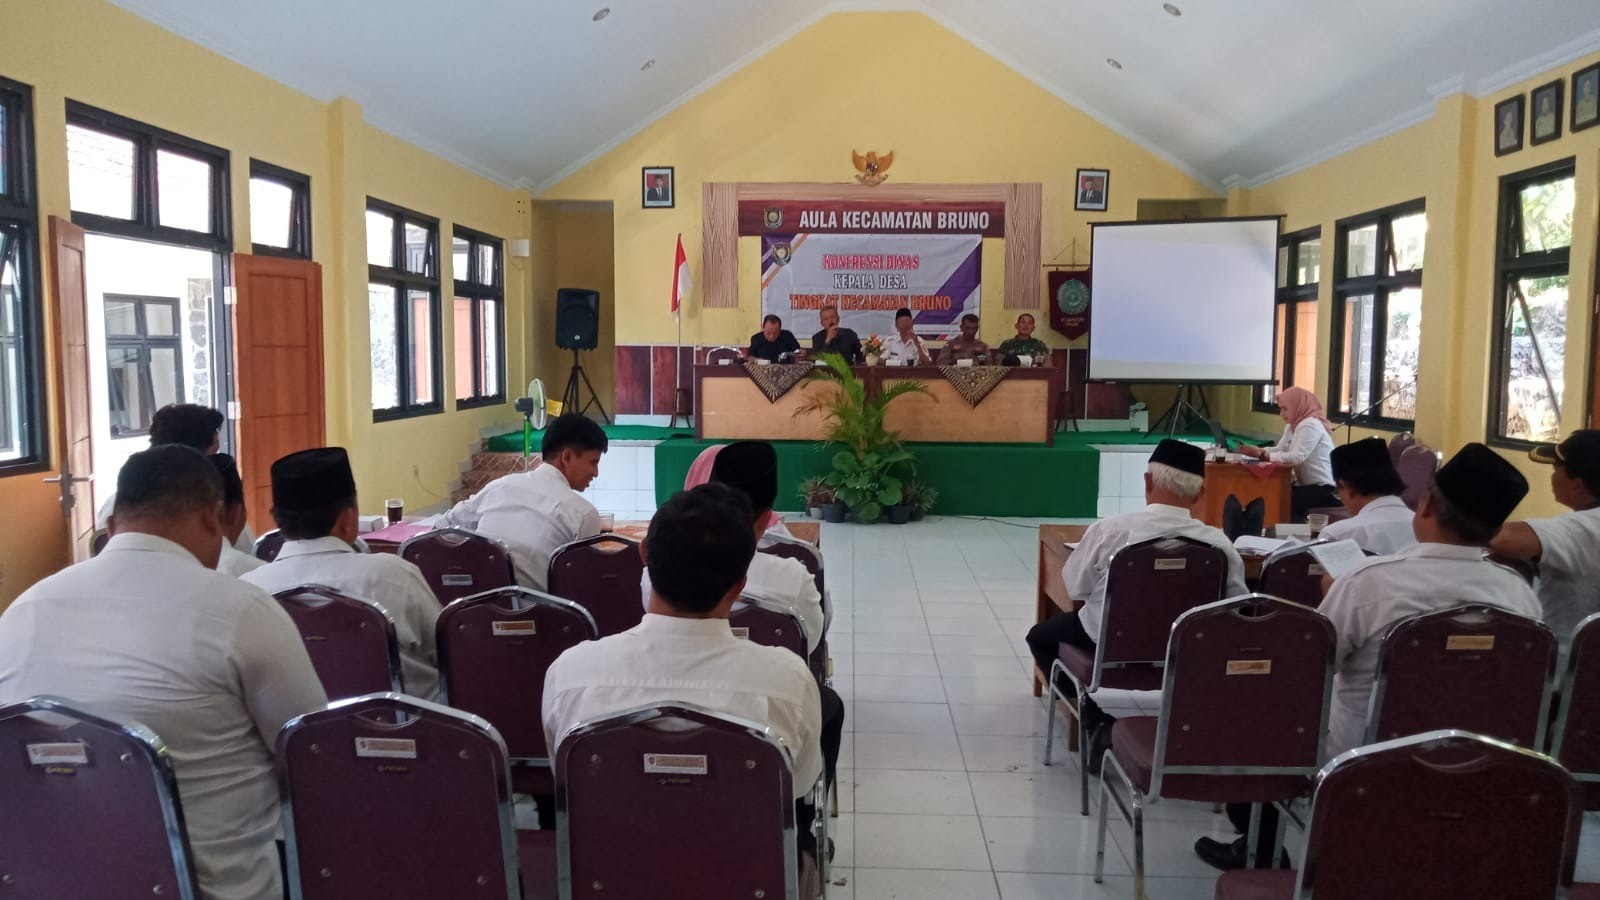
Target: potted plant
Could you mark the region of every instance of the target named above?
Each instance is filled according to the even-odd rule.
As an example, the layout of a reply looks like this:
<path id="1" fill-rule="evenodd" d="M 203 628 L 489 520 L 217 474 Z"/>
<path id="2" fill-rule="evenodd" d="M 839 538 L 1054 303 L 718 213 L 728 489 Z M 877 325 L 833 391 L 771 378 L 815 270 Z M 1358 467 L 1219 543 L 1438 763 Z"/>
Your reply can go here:
<path id="1" fill-rule="evenodd" d="M 833 455 L 831 472 L 822 480 L 833 489 L 836 500 L 852 509 L 858 522 L 873 523 L 882 515 L 885 507 L 903 503 L 903 481 L 914 472 L 914 455 L 902 444 L 897 433 L 885 430 L 883 422 L 887 406 L 899 397 L 912 392 L 927 393 L 921 382 L 902 381 L 891 384 L 875 396 L 869 396 L 864 382 L 852 372 L 845 360 L 837 354 L 822 354 L 821 365 L 808 377 L 836 383 L 838 390 L 816 392 L 801 412 L 820 412 L 828 418 L 826 442 L 841 448 Z"/>
<path id="2" fill-rule="evenodd" d="M 820 476 L 803 480 L 800 485 L 799 493 L 804 502 L 807 513 L 811 518 L 822 518 L 822 508 L 835 501 L 833 490 L 827 485 Z"/>
<path id="3" fill-rule="evenodd" d="M 910 517 L 912 521 L 921 521 L 932 508 L 938 497 L 938 490 L 922 482 L 913 480 L 906 483 L 904 487 L 904 501 L 911 509 Z"/>
<path id="4" fill-rule="evenodd" d="M 884 342 L 882 338 L 876 335 L 871 335 L 860 345 L 867 365 L 872 366 L 880 365 L 884 352 Z"/>

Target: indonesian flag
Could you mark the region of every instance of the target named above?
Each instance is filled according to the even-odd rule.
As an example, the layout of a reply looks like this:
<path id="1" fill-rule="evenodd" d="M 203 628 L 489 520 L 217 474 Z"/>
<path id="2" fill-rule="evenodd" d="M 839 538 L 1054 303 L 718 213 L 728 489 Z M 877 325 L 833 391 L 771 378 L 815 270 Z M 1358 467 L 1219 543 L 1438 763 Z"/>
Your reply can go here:
<path id="1" fill-rule="evenodd" d="M 671 310 L 675 315 L 679 313 L 680 305 L 690 292 L 692 285 L 692 281 L 685 251 L 683 246 L 681 234 L 679 234 L 677 240 L 674 269 L 674 277 L 671 296 Z"/>

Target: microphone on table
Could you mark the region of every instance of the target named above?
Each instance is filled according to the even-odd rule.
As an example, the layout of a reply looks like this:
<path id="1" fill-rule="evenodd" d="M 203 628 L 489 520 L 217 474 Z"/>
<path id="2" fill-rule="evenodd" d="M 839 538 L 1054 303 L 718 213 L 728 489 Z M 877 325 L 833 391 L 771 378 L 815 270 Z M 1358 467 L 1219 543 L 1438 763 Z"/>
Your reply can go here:
<path id="1" fill-rule="evenodd" d="M 1347 415 L 1342 427 L 1345 431 L 1344 441 L 1347 445 L 1352 437 L 1356 419 L 1367 415 L 1381 408 L 1383 404 L 1411 388 L 1415 387 L 1421 375 L 1412 377 L 1408 382 L 1383 396 L 1373 403 L 1361 410 Z M 1352 389 L 1349 405 L 1354 408 L 1354 389 Z"/>

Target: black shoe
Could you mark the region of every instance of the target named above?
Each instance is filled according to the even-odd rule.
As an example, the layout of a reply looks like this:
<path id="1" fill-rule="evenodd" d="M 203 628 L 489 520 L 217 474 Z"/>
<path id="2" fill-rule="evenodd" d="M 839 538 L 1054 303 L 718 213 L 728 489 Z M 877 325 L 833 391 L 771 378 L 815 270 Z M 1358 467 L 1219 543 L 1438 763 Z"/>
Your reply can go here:
<path id="1" fill-rule="evenodd" d="M 1207 837 L 1200 837 L 1193 846 L 1197 856 L 1209 865 L 1224 872 L 1247 868 L 1247 838 L 1241 837 L 1231 842 L 1222 841 Z"/>
<path id="2" fill-rule="evenodd" d="M 1087 767 L 1089 774 L 1094 775 L 1100 774 L 1104 755 L 1110 748 L 1112 740 L 1112 722 L 1108 721 L 1090 729 L 1088 740 Z"/>

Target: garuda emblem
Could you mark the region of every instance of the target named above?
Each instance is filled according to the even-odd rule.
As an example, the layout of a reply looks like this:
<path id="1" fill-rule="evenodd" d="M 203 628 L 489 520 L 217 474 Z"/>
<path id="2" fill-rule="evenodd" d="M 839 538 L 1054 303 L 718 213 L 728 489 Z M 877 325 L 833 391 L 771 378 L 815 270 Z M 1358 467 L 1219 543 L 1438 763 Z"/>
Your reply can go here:
<path id="1" fill-rule="evenodd" d="M 852 150 L 853 161 L 858 173 L 855 177 L 858 182 L 867 186 L 875 186 L 888 178 L 887 171 L 893 165 L 894 155 L 892 151 L 881 156 L 870 150 L 864 155 Z"/>

